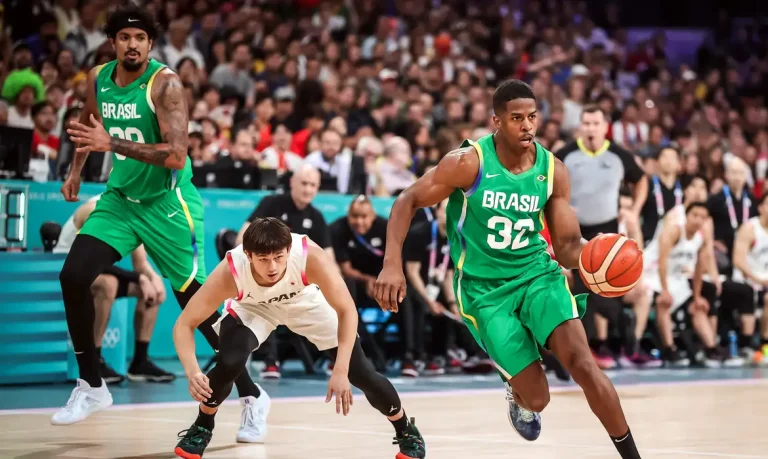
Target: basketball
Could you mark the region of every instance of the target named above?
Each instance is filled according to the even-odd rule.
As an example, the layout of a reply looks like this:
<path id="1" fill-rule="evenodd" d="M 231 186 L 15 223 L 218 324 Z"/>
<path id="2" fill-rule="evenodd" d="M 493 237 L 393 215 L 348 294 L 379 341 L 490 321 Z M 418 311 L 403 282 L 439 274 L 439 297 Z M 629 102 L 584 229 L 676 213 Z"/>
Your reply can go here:
<path id="1" fill-rule="evenodd" d="M 642 252 L 634 241 L 622 235 L 616 234 L 603 234 L 589 241 L 582 251 L 579 258 L 579 272 L 583 281 L 591 291 L 604 297 L 618 297 L 624 295 L 633 288 L 640 279 L 643 269 L 643 261 Z"/>

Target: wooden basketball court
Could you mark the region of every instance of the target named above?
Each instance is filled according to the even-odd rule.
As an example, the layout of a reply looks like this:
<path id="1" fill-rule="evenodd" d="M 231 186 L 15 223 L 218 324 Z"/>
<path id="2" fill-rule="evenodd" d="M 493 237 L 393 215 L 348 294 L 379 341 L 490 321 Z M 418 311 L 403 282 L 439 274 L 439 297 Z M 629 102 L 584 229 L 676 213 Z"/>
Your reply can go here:
<path id="1" fill-rule="evenodd" d="M 528 443 L 518 437 L 508 424 L 503 390 L 486 390 L 405 394 L 402 399 L 409 415 L 415 418 L 427 442 L 427 459 L 534 458 L 538 459 L 617 458 L 618 454 L 579 391 L 568 388 L 553 393 L 551 402 L 543 416 L 543 432 L 538 442 Z M 768 458 L 768 384 L 763 380 L 646 385 L 619 388 L 622 401 L 643 458 Z M 0 457 L 26 459 L 66 458 L 111 459 L 172 458 L 177 433 L 190 425 L 197 413 L 194 403 L 177 403 L 116 406 L 77 425 L 66 427 L 52 427 L 48 421 L 53 410 L 21 410 L 0 412 Z M 373 459 L 395 457 L 396 447 L 391 444 L 392 427 L 359 395 L 349 417 L 336 415 L 332 406 L 316 398 L 274 399 L 269 419 L 269 439 L 265 445 L 241 445 L 234 442 L 234 435 L 239 425 L 240 409 L 233 401 L 225 403 L 217 417 L 213 440 L 206 453 L 205 458 L 284 459 L 295 458 Z"/>

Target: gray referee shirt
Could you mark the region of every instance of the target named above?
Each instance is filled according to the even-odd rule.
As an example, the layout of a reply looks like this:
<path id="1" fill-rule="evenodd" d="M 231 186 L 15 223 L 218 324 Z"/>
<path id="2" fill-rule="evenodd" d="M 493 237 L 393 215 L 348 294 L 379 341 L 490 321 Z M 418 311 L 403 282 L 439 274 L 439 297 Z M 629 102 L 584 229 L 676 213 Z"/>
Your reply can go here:
<path id="1" fill-rule="evenodd" d="M 606 140 L 603 147 L 594 152 L 589 151 L 579 139 L 559 149 L 555 156 L 563 162 L 569 172 L 571 185 L 571 205 L 575 208 L 579 223 L 583 226 L 599 225 L 616 220 L 618 216 L 618 206 L 620 190 L 623 182 L 635 184 L 643 178 L 644 173 L 635 160 L 633 154 L 610 141 Z"/>

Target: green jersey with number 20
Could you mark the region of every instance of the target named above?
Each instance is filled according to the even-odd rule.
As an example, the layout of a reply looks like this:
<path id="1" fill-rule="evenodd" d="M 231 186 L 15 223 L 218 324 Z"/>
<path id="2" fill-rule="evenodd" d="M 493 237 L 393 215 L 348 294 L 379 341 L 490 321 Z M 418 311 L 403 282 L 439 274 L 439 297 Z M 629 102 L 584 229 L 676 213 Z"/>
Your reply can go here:
<path id="1" fill-rule="evenodd" d="M 151 95 L 152 86 L 158 73 L 166 66 L 151 58 L 144 73 L 137 79 L 125 87 L 118 87 L 112 79 L 118 64 L 116 60 L 107 63 L 98 68 L 95 82 L 96 100 L 104 128 L 111 136 L 139 143 L 152 144 L 163 142 Z M 107 185 L 111 189 L 115 189 L 133 202 L 150 201 L 191 180 L 191 165 L 188 160 L 182 170 L 174 170 L 141 162 L 112 152 L 112 168 Z"/>
<path id="2" fill-rule="evenodd" d="M 544 226 L 544 206 L 552 193 L 554 174 L 554 156 L 536 142 L 536 158 L 533 167 L 521 174 L 514 174 L 504 167 L 498 158 L 492 135 L 487 135 L 474 142 L 465 139 L 462 148 L 473 144 L 479 158 L 478 177 L 469 191 L 458 189 L 451 194 L 447 208 L 447 224 L 452 259 L 462 277 L 480 279 L 509 279 L 534 275 L 532 269 L 542 273 L 557 268 L 557 263 L 551 259 L 547 251 L 547 243 L 540 234 Z"/>

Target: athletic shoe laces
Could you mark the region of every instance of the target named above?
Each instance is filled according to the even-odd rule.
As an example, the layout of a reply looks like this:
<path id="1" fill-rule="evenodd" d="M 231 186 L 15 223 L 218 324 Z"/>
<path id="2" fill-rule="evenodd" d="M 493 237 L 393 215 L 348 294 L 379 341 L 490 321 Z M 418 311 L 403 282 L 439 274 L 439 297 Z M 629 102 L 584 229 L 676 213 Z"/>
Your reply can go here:
<path id="1" fill-rule="evenodd" d="M 241 415 L 241 428 L 246 427 L 256 428 L 258 424 L 259 426 L 265 422 L 265 416 L 264 409 L 260 407 L 253 404 L 247 404 Z"/>
<path id="2" fill-rule="evenodd" d="M 76 406 L 78 406 L 87 399 L 87 394 L 84 388 L 78 386 L 73 390 L 69 399 L 64 407 L 65 411 L 73 412 Z"/>
<path id="3" fill-rule="evenodd" d="M 523 422 L 528 423 L 533 422 L 535 418 L 534 412 L 526 409 L 519 405 L 515 400 L 514 394 L 512 390 L 511 386 L 507 385 L 506 401 L 514 403 L 517 407 L 518 411 L 518 416 Z"/>
<path id="4" fill-rule="evenodd" d="M 179 446 L 193 446 L 197 447 L 208 442 L 207 436 L 210 432 L 205 429 L 195 425 L 189 428 L 178 433 L 178 437 L 182 439 Z"/>

